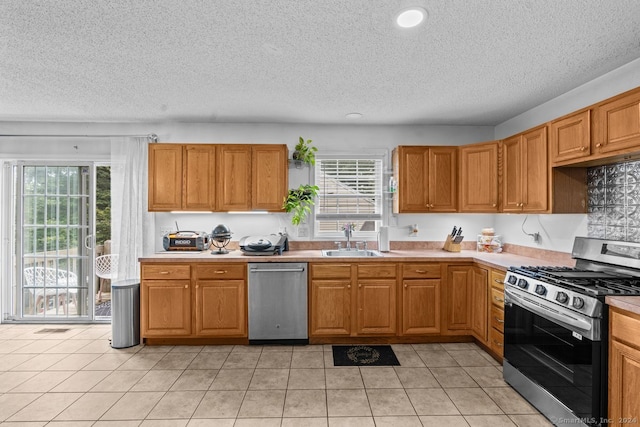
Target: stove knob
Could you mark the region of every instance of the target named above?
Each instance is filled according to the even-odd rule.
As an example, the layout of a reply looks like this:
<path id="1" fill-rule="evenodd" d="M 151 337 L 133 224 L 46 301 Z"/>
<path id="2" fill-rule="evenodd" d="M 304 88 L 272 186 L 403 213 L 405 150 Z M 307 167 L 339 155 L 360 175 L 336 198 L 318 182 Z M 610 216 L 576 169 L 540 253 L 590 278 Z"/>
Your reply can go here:
<path id="1" fill-rule="evenodd" d="M 583 307 L 584 305 L 584 301 L 582 298 L 578 297 L 574 297 L 573 302 L 573 307 L 577 309 L 579 309 Z"/>
<path id="2" fill-rule="evenodd" d="M 519 279 L 517 283 L 517 286 L 523 289 L 527 289 L 528 285 L 528 282 L 524 279 Z"/>
<path id="3" fill-rule="evenodd" d="M 566 303 L 568 300 L 568 295 L 564 292 L 558 292 L 556 296 L 556 301 L 557 301 L 561 303 Z"/>
<path id="4" fill-rule="evenodd" d="M 508 283 L 512 285 L 515 285 L 517 281 L 518 280 L 516 276 L 509 276 L 507 280 Z"/>
<path id="5" fill-rule="evenodd" d="M 542 285 L 536 285 L 535 292 L 536 294 L 541 295 L 541 296 L 546 294 L 546 288 Z"/>

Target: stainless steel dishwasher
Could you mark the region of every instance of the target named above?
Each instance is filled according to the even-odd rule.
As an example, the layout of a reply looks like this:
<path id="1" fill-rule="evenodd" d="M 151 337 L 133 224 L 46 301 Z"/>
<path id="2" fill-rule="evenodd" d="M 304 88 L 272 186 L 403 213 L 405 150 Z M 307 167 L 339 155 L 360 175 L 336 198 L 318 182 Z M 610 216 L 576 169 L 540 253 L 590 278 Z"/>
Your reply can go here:
<path id="1" fill-rule="evenodd" d="M 307 263 L 248 263 L 248 332 L 250 344 L 278 343 L 283 344 L 308 344 L 307 282 Z"/>

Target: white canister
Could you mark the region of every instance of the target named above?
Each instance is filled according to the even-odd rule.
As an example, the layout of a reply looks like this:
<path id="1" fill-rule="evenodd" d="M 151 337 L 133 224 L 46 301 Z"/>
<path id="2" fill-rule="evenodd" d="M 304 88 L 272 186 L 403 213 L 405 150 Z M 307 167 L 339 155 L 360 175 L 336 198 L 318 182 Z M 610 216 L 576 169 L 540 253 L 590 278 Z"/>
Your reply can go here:
<path id="1" fill-rule="evenodd" d="M 384 252 L 389 252 L 390 250 L 389 231 L 389 227 L 387 226 L 380 226 L 379 233 L 379 251 Z"/>

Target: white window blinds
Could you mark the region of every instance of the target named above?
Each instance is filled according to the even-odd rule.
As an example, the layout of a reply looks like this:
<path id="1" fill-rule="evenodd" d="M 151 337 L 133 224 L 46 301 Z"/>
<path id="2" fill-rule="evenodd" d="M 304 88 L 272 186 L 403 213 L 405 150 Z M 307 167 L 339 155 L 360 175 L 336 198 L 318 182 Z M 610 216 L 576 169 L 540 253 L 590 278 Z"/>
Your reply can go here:
<path id="1" fill-rule="evenodd" d="M 357 224 L 356 231 L 376 231 L 376 222 L 382 219 L 382 158 L 324 158 L 316 160 L 315 175 L 315 183 L 319 188 L 315 211 L 315 217 L 319 232 L 335 232 L 341 230 L 341 222 L 352 222 Z"/>

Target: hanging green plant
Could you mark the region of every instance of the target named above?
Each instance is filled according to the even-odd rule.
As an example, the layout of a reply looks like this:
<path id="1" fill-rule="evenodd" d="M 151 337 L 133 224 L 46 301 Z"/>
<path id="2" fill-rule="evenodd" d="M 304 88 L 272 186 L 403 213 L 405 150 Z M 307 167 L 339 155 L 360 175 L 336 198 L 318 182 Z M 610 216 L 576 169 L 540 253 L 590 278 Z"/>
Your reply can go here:
<path id="1" fill-rule="evenodd" d="M 311 212 L 311 208 L 314 204 L 314 198 L 318 195 L 319 187 L 314 185 L 301 185 L 296 189 L 290 189 L 288 194 L 283 203 L 283 209 L 287 212 L 294 212 L 291 221 L 293 225 L 298 226 L 306 217 Z"/>
<path id="2" fill-rule="evenodd" d="M 317 152 L 317 148 L 311 145 L 312 140 L 307 140 L 305 141 L 303 137 L 299 137 L 299 143 L 294 147 L 294 151 L 292 157 L 294 160 L 309 164 L 310 165 L 315 165 L 315 152 Z"/>

